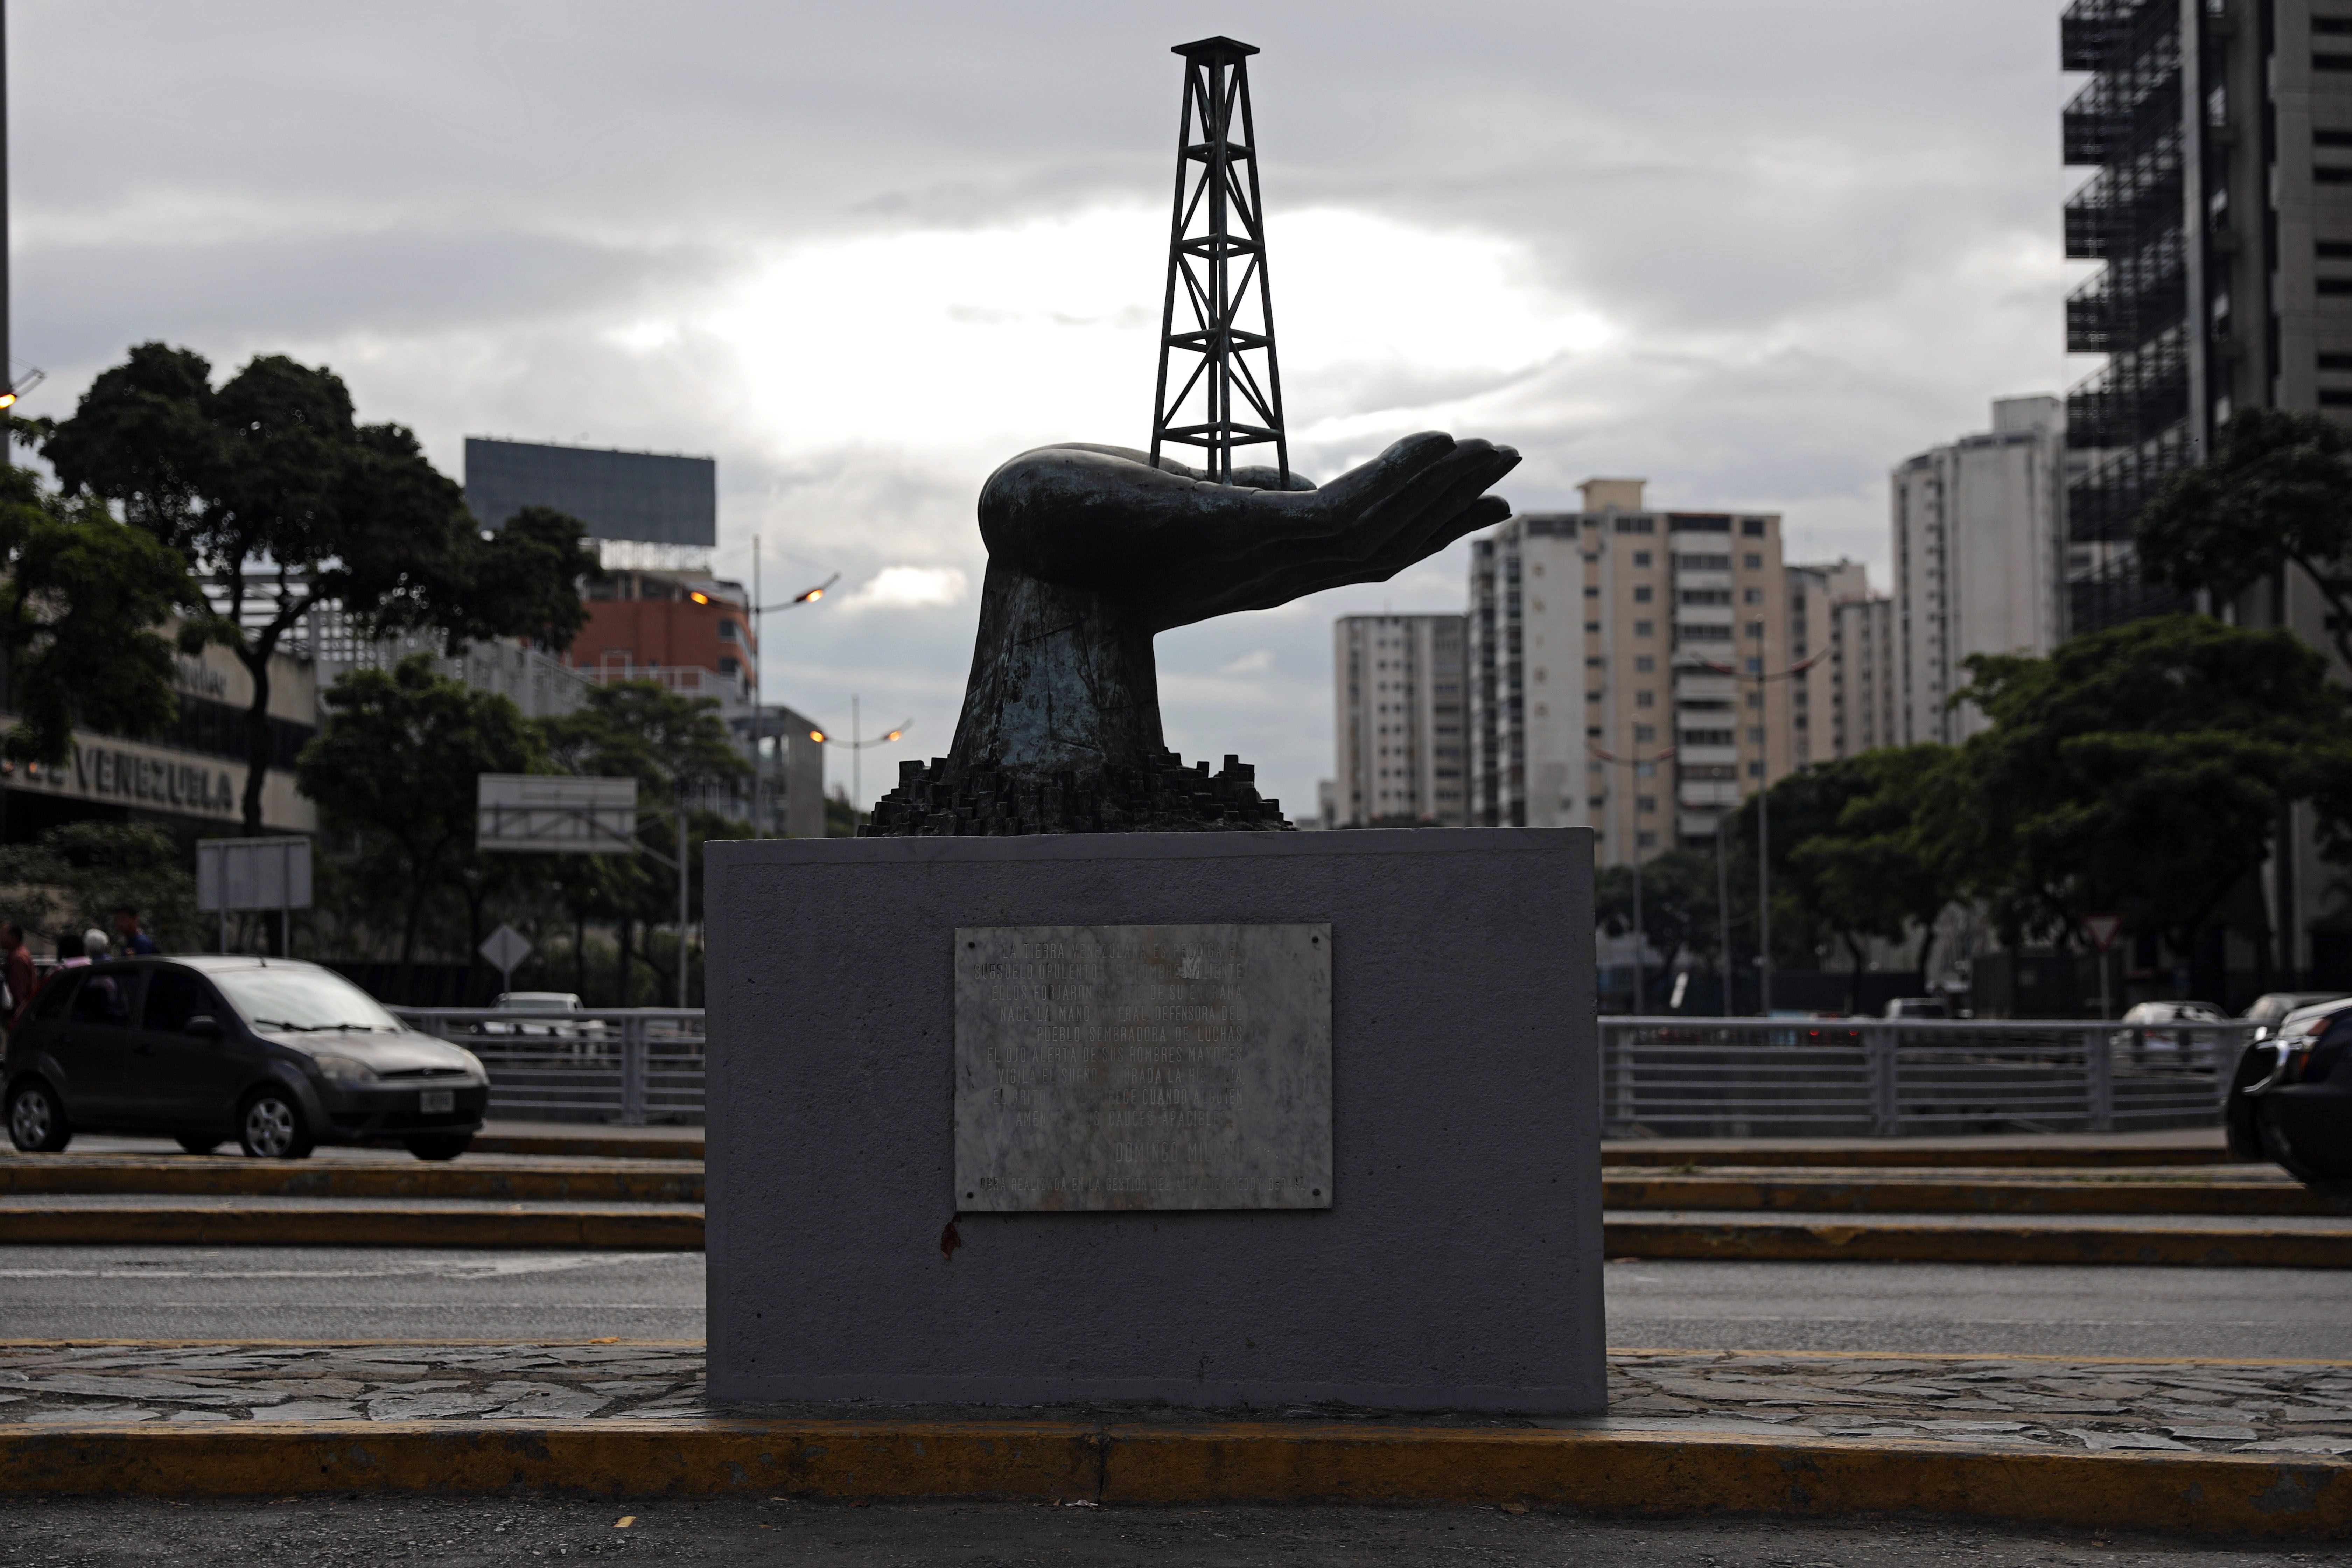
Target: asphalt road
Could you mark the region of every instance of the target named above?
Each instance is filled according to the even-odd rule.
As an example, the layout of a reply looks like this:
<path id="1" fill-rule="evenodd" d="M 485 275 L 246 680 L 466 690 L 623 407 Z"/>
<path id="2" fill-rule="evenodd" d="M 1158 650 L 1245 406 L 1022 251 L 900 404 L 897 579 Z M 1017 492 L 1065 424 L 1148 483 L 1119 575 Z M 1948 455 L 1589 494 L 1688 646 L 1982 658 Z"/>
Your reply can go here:
<path id="1" fill-rule="evenodd" d="M 1928 1568 L 1964 1563 L 2243 1568 L 2291 1560 L 2317 1565 L 2352 1562 L 2342 1544 L 2296 1542 L 2262 1547 L 1908 1521 L 1815 1524 L 1739 1519 L 1629 1522 L 1588 1520 L 1538 1510 L 1353 1507 L 1083 1508 L 962 1502 L 850 1504 L 766 1500 L 601 1502 L 519 1498 L 379 1500 L 336 1498 L 184 1504 L 148 1500 L 0 1501 L 0 1564 L 324 1563 L 545 1564 L 563 1561 L 858 1565 L 1067 1565 L 1412 1564 L 1461 1562 L 1590 1568 L 1835 1568 L 1895 1562 Z"/>
<path id="2" fill-rule="evenodd" d="M 1607 1266 L 1611 1343 L 1619 1347 L 2352 1360 L 2352 1314 L 2345 1311 L 2343 1271 L 1888 1264 L 1766 1264 L 1633 1261 Z M 699 1254 L 295 1248 L 0 1247 L 0 1336 L 18 1338 L 386 1339 L 703 1338 L 703 1257 Z"/>

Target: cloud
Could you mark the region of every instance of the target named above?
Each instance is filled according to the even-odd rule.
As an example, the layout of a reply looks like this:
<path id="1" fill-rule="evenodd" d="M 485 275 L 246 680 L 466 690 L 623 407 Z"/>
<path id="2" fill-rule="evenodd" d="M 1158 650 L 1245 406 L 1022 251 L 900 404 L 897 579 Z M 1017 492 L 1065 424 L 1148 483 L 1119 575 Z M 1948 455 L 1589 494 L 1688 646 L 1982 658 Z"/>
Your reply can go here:
<path id="1" fill-rule="evenodd" d="M 885 568 L 846 597 L 849 608 L 902 609 L 956 605 L 963 601 L 968 588 L 968 578 L 961 569 L 898 565 Z"/>
<path id="2" fill-rule="evenodd" d="M 133 342 L 184 342 L 226 370 L 263 351 L 332 365 L 368 417 L 408 424 L 453 474 L 468 432 L 716 455 L 722 484 L 719 569 L 748 578 L 757 536 L 769 598 L 840 573 L 858 588 L 767 621 L 763 689 L 833 727 L 861 710 L 916 719 L 905 757 L 945 752 L 970 659 L 983 558 L 972 503 L 991 469 L 1024 447 L 1067 439 L 1140 443 L 1150 416 L 1178 81 L 1168 9 L 1133 0 L 875 0 L 865 5 L 676 0 L 655 27 L 619 0 L 418 0 L 400 7 L 318 6 L 289 0 L 26 0 L 13 8 L 16 356 L 51 374 L 28 412 L 58 415 Z M 1592 472 L 1645 474 L 1658 504 L 1783 510 L 1793 553 L 1886 561 L 1885 470 L 1907 454 L 1984 425 L 1990 396 L 2064 386 L 2056 0 L 1979 0 L 1957 30 L 1947 9 L 1864 0 L 1461 1 L 1282 0 L 1225 23 L 1265 49 L 1251 67 L 1294 466 L 1324 479 L 1417 428 L 1510 440 L 1526 459 L 1501 489 L 1524 510 L 1565 506 Z M 1165 634 L 1157 643 L 1169 741 L 1194 758 L 1240 752 L 1295 805 L 1331 770 L 1329 618 L 1350 611 L 1461 609 L 1465 545 L 1393 579 Z M 864 758 L 869 795 L 895 774 L 884 747 Z"/>

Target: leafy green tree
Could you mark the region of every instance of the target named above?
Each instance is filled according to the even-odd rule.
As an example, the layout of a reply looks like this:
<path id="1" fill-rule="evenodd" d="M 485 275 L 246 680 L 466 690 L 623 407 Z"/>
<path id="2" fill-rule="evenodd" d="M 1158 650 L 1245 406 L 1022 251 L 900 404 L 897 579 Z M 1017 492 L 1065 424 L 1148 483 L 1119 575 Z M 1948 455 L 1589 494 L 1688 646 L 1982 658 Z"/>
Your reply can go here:
<path id="1" fill-rule="evenodd" d="M 1676 848 L 1660 853 L 1644 862 L 1642 870 L 1642 927 L 1651 947 L 1668 959 L 1687 946 L 1693 953 L 1717 960 L 1719 931 L 1717 870 L 1714 851 Z M 1599 927 L 1612 937 L 1627 934 L 1633 927 L 1633 868 L 1622 865 L 1601 868 L 1595 878 L 1595 916 Z"/>
<path id="2" fill-rule="evenodd" d="M 2255 407 L 2240 411 L 2217 431 L 2209 460 L 2170 475 L 2135 523 L 2135 543 L 2146 574 L 2186 595 L 2207 590 L 2225 604 L 2292 564 L 2312 583 L 2331 607 L 2327 626 L 2339 657 L 2352 665 L 2352 433 L 2326 416 Z"/>
<path id="3" fill-rule="evenodd" d="M 194 635 L 232 649 L 252 679 L 243 823 L 249 835 L 261 832 L 261 799 L 269 753 L 270 658 L 298 624 L 320 605 L 336 603 L 365 635 L 435 627 L 455 643 L 491 636 L 521 636 L 564 647 L 585 619 L 575 584 L 593 564 L 579 544 L 578 524 L 537 514 L 520 529 L 486 538 L 467 510 L 458 487 L 430 466 L 412 432 L 395 424 L 359 425 L 341 378 L 279 355 L 259 355 L 215 390 L 207 360 L 152 342 L 134 348 L 124 363 L 103 372 L 42 448 L 68 492 L 93 492 L 215 581 L 221 610 L 194 622 Z"/>
<path id="4" fill-rule="evenodd" d="M 0 918 L 16 921 L 30 934 L 57 935 L 95 928 L 113 932 L 113 912 L 123 906 L 139 910 L 144 928 L 165 951 L 188 951 L 206 946 L 205 922 L 195 910 L 194 882 L 181 849 L 166 833 L 151 824 L 87 821 L 49 828 L 34 843 L 0 846 Z"/>
<path id="5" fill-rule="evenodd" d="M 0 753 L 16 762 L 58 766 L 70 759 L 75 724 L 129 737 L 150 735 L 174 718 L 172 644 L 157 628 L 173 615 L 196 610 L 203 603 L 181 557 L 142 531 L 126 526 L 95 500 L 47 492 L 29 470 L 0 463 L 0 656 L 5 658 L 7 705 L 18 717 L 0 742 Z"/>
<path id="6" fill-rule="evenodd" d="M 361 669 L 346 673 L 323 697 L 328 717 L 298 761 L 298 782 L 328 826 L 360 836 L 363 858 L 406 894 L 400 961 L 412 966 L 420 921 L 428 899 L 439 886 L 468 887 L 467 877 L 496 874 L 474 865 L 478 774 L 546 772 L 545 746 L 539 732 L 509 699 L 476 691 L 436 673 L 428 656 L 406 658 L 392 671 Z M 475 900 L 474 923 L 479 925 L 479 901 Z"/>
<path id="7" fill-rule="evenodd" d="M 1811 771 L 1823 774 L 1841 799 L 1832 826 L 1791 845 L 1787 860 L 1801 904 L 1847 947 L 1855 978 L 1849 994 L 1849 1011 L 1858 1005 L 1859 976 L 1864 966 L 1863 939 L 1901 942 L 1916 928 L 1922 935 L 1917 966 L 1924 970 L 1936 920 L 1955 895 L 1949 869 L 1931 854 L 1922 837 L 1919 807 L 1933 782 L 1952 759 L 1952 749 L 1930 743 L 1875 750 Z"/>
<path id="8" fill-rule="evenodd" d="M 2133 932 L 2160 935 L 2178 952 L 2189 952 L 2235 889 L 2268 855 L 2268 838 L 2289 803 L 2311 802 L 2329 856 L 2342 860 L 2352 847 L 2352 732 L 2346 692 L 2327 681 L 2325 658 L 2285 632 L 2241 630 L 2202 616 L 2150 617 L 2069 641 L 2050 657 L 1979 656 L 1968 661 L 1972 683 L 1961 693 L 1993 721 L 1927 781 L 1919 818 L 1923 849 L 1987 905 L 1996 926 L 2011 944 L 2033 938 L 2078 943 L 2085 914 L 2118 910 Z"/>
<path id="9" fill-rule="evenodd" d="M 749 830 L 715 809 L 714 796 L 749 776 L 751 770 L 711 699 L 685 699 L 649 680 L 596 686 L 580 709 L 537 721 L 556 770 L 583 775 L 635 777 L 648 819 L 639 837 L 649 847 L 674 859 L 677 854 L 675 805 L 688 804 L 688 846 L 689 914 L 699 898 L 701 843 L 713 837 L 740 837 Z M 635 924 L 657 925 L 676 919 L 676 876 L 635 856 L 578 857 L 590 864 L 565 868 L 559 884 L 578 921 L 589 916 L 619 921 L 619 971 L 623 1005 L 634 993 L 632 942 Z M 671 984 L 675 965 L 653 972 L 656 986 Z"/>

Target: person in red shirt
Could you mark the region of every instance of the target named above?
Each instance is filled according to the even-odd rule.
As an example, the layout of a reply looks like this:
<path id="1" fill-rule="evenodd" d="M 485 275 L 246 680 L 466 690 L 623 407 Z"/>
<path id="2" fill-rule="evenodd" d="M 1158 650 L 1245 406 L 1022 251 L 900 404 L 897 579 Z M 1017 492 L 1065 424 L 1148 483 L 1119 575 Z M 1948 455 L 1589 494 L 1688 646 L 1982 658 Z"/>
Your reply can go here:
<path id="1" fill-rule="evenodd" d="M 20 926 L 13 922 L 0 923 L 0 979 L 5 978 L 11 1008 L 9 1026 L 12 1032 L 28 1006 L 38 984 L 35 963 L 26 947 L 24 933 Z"/>

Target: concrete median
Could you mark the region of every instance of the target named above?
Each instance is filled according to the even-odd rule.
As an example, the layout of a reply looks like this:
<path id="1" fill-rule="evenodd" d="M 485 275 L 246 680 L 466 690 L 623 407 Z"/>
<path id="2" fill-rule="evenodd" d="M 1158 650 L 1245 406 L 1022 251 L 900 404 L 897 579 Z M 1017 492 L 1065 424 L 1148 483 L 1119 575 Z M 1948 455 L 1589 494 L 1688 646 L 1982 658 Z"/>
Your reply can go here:
<path id="1" fill-rule="evenodd" d="M 195 1196 L 253 1196 L 381 1200 L 465 1199 L 585 1203 L 641 1202 L 699 1204 L 704 1194 L 700 1164 L 671 1161 L 569 1164 L 477 1161 L 423 1163 L 403 1156 L 382 1160 L 269 1161 L 226 1157 L 116 1158 L 98 1156 L 0 1159 L 0 1195 L 131 1194 Z"/>
<path id="2" fill-rule="evenodd" d="M 2230 1181 L 1880 1177 L 1793 1174 L 1784 1176 L 1660 1175 L 1606 1173 L 1603 1179 L 1603 1205 L 1612 1210 L 1748 1210 L 1790 1213 L 1953 1215 L 2352 1216 L 2352 1196 L 2326 1196 L 2285 1179 Z"/>
<path id="3" fill-rule="evenodd" d="M 2330 1539 L 2352 1533 L 2352 1462 L 2274 1457 L 2018 1451 L 1988 1446 L 1612 1431 L 1601 1420 L 1579 1429 L 1507 1430 L 1271 1423 L 906 1422 L 702 1420 L 490 1425 L 430 1422 L 236 1424 L 205 1427 L 101 1426 L 0 1426 L 0 1490 L 14 1495 L 144 1495 L 183 1498 L 360 1492 L 480 1495 L 536 1491 L 615 1497 L 782 1495 L 818 1499 L 995 1497 L 1122 1504 L 1326 1501 L 1527 1505 L 1622 1516 L 1933 1514 L 2053 1526 L 2268 1539 Z"/>

